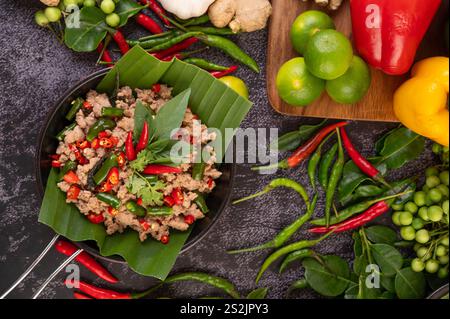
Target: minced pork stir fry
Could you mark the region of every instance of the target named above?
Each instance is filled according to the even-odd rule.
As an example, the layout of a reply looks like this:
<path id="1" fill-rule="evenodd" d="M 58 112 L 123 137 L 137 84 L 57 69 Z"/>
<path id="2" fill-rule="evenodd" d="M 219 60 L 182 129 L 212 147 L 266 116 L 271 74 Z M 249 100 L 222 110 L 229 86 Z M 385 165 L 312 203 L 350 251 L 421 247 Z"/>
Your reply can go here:
<path id="1" fill-rule="evenodd" d="M 108 234 L 122 232 L 128 227 L 138 232 L 141 241 L 146 240 L 149 235 L 163 243 L 169 243 L 169 228 L 185 231 L 198 219 L 202 219 L 208 210 L 203 195 L 211 192 L 215 185 L 214 180 L 220 177 L 221 173 L 213 167 L 217 157 L 214 150 L 208 143 L 215 140 L 216 134 L 209 131 L 203 123 L 197 131 L 193 127 L 199 118 L 187 108 L 181 127 L 187 133 L 177 138 L 193 144 L 201 145 L 210 156 L 208 161 L 195 164 L 193 160 L 199 152 L 192 148 L 188 160 L 176 166 L 172 163 L 159 163 L 148 164 L 157 151 L 150 152 L 153 144 L 149 126 L 145 121 L 140 136 L 133 138 L 135 105 L 140 101 L 156 113 L 172 98 L 170 87 L 157 84 L 151 89 L 138 89 L 134 91 L 128 87 L 123 87 L 118 90 L 113 106 L 107 95 L 91 91 L 87 94 L 86 101 L 80 98 L 74 101 L 68 116 L 74 118 L 75 122 L 58 135 L 60 142 L 51 166 L 61 168 L 61 181 L 57 186 L 66 194 L 68 203 L 72 203 L 93 223 L 105 225 Z"/>

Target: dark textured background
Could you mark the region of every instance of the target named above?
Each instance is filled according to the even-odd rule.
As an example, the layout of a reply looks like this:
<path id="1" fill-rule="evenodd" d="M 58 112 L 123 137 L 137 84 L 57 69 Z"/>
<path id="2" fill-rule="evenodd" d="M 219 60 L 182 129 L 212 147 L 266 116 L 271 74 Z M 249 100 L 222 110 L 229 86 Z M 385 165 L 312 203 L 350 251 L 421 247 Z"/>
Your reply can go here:
<path id="1" fill-rule="evenodd" d="M 95 65 L 97 55 L 75 53 L 58 43 L 48 30 L 37 27 L 33 21 L 33 14 L 41 6 L 37 0 L 26 0 L 12 1 L 0 0 L 1 33 L 0 42 L 0 80 L 2 91 L 0 99 L 0 292 L 4 291 L 26 268 L 53 236 L 53 232 L 47 227 L 37 223 L 37 218 L 41 200 L 37 192 L 33 162 L 35 155 L 38 134 L 48 111 L 64 91 L 100 67 Z M 296 195 L 291 192 L 277 190 L 270 195 L 239 206 L 228 207 L 220 217 L 218 222 L 201 242 L 179 257 L 173 271 L 199 270 L 222 276 L 232 281 L 243 294 L 255 288 L 254 278 L 266 252 L 252 253 L 233 256 L 227 255 L 225 250 L 259 243 L 271 239 L 277 232 L 302 212 L 302 205 Z M 237 42 L 256 59 L 264 70 L 258 75 L 242 67 L 238 73 L 251 88 L 251 100 L 256 103 L 244 122 L 242 127 L 277 127 L 283 132 L 294 129 L 301 123 L 314 123 L 318 120 L 285 117 L 274 112 L 267 101 L 264 69 L 267 33 L 262 31 L 237 37 Z M 28 298 L 58 264 L 62 262 L 63 257 L 52 251 L 42 263 L 11 296 L 18 298 Z M 364 154 L 370 154 L 374 141 L 383 133 L 396 125 L 380 123 L 352 123 L 348 131 Z M 262 176 L 249 171 L 250 165 L 239 165 L 232 198 L 238 198 L 261 189 L 274 176 Z M 281 276 L 272 269 L 260 280 L 260 287 L 270 287 L 269 298 L 283 298 L 290 283 L 302 275 L 301 269 L 291 268 Z M 122 280 L 117 289 L 140 290 L 149 286 L 154 280 L 137 275 L 125 266 L 117 264 L 106 264 L 108 268 Z M 192 297 L 218 294 L 213 289 L 195 284 L 181 284 L 162 289 L 160 295 L 174 297 Z M 331 238 L 317 247 L 321 253 L 335 253 L 351 259 L 351 241 L 349 233 Z M 42 294 L 40 298 L 72 298 L 72 292 L 63 286 L 61 273 Z M 432 159 L 431 153 L 427 153 L 394 175 L 408 176 L 425 167 Z M 298 169 L 280 174 L 294 179 L 306 185 L 307 179 L 304 164 Z M 222 64 L 231 64 L 230 60 L 211 50 L 207 57 Z M 307 290 L 290 295 L 292 297 L 313 298 L 318 296 Z M 126 34 L 136 33 L 134 23 L 125 30 Z M 94 280 L 89 272 L 82 270 L 82 277 Z M 95 280 L 95 284 L 105 284 L 99 280 Z M 297 238 L 305 237 L 301 231 Z M 321 212 L 321 202 L 316 212 Z"/>

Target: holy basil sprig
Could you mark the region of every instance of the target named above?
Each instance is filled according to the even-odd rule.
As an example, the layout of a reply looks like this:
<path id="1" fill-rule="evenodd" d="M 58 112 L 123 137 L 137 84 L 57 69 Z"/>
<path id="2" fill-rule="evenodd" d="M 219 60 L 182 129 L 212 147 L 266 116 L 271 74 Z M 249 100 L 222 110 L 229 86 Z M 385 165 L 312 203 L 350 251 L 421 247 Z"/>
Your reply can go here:
<path id="1" fill-rule="evenodd" d="M 149 182 L 144 176 L 135 171 L 129 179 L 127 186 L 128 190 L 139 198 L 141 198 L 144 206 L 159 206 L 163 205 L 163 191 L 167 185 L 160 180 L 153 183 Z"/>

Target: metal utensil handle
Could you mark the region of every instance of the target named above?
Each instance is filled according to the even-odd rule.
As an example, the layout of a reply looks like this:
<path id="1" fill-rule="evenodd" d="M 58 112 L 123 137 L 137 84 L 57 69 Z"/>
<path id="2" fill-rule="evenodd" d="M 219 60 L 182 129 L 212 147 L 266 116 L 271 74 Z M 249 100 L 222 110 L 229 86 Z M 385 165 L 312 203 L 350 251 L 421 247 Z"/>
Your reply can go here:
<path id="1" fill-rule="evenodd" d="M 46 280 L 39 288 L 36 292 L 32 297 L 32 299 L 37 299 L 37 298 L 42 292 L 45 288 L 54 278 L 57 274 L 75 259 L 78 255 L 84 251 L 83 249 L 79 249 L 75 252 L 60 265 Z"/>
<path id="2" fill-rule="evenodd" d="M 41 253 L 33 262 L 28 268 L 11 286 L 11 287 L 6 290 L 0 297 L 0 299 L 4 299 L 8 294 L 22 282 L 25 278 L 38 264 L 52 247 L 59 237 L 57 233 Z"/>

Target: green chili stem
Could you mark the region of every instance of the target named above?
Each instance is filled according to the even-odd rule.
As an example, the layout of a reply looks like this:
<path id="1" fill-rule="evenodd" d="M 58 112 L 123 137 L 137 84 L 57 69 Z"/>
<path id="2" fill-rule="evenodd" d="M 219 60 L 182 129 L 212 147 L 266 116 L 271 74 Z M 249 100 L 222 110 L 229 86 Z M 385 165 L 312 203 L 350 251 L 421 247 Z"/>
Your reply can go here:
<path id="1" fill-rule="evenodd" d="M 240 199 L 233 202 L 232 203 L 233 205 L 244 202 L 245 201 L 261 196 L 268 193 L 271 189 L 272 188 L 265 188 L 264 190 L 254 194 Z"/>

